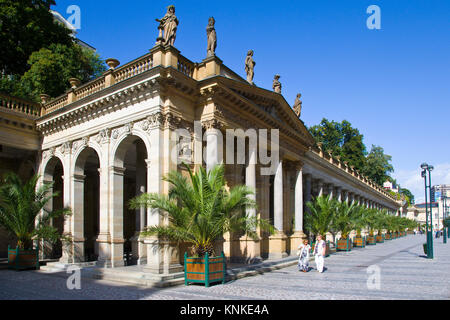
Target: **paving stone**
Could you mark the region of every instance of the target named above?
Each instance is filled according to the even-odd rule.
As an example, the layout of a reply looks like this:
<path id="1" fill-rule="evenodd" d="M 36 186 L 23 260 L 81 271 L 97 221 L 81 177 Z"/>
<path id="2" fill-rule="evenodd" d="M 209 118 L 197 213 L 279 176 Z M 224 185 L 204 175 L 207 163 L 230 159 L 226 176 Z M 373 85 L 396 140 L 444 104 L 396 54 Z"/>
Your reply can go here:
<path id="1" fill-rule="evenodd" d="M 19 272 L 8 270 L 0 270 L 0 299 L 40 299 L 45 300 L 69 299 L 172 300 L 225 300 L 232 299 L 259 300 L 338 299 L 352 300 L 369 299 L 415 299 L 419 300 L 436 299 L 450 299 L 450 242 L 444 245 L 441 238 L 435 241 L 435 258 L 431 260 L 425 258 L 422 247 L 425 237 L 421 235 L 411 235 L 406 237 L 384 242 L 386 243 L 345 252 L 338 252 L 325 259 L 325 273 L 318 273 L 315 269 L 315 264 L 312 260 L 310 266 L 314 268 L 308 273 L 300 273 L 295 265 L 263 274 L 230 281 L 224 285 L 220 284 L 206 288 L 200 285 L 179 286 L 166 288 L 146 288 L 103 280 L 83 278 L 81 284 L 81 290 L 68 290 L 66 283 L 69 274 L 64 273 L 50 274 L 34 271 Z M 367 272 L 368 266 L 379 266 L 380 274 L 380 290 L 370 290 L 366 284 L 370 275 Z"/>

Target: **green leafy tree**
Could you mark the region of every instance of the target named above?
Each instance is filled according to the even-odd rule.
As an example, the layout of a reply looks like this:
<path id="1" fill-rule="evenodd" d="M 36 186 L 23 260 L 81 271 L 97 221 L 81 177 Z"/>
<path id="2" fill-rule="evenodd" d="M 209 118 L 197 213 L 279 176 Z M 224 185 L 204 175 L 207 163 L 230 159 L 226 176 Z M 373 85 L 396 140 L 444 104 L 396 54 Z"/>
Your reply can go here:
<path id="1" fill-rule="evenodd" d="M 130 203 L 130 208 L 134 209 L 139 208 L 143 205 L 150 208 L 155 208 L 167 213 L 170 223 L 166 226 L 152 226 L 147 228 L 143 235 L 153 235 L 179 242 L 186 242 L 192 244 L 195 254 L 203 258 L 207 251 L 209 255 L 214 255 L 214 242 L 225 233 L 243 231 L 251 238 L 258 239 L 258 235 L 255 231 L 257 227 L 273 233 L 274 229 L 267 220 L 261 219 L 247 215 L 244 210 L 257 206 L 255 201 L 248 198 L 254 191 L 246 186 L 235 186 L 228 191 L 225 186 L 224 166 L 216 166 L 208 172 L 202 167 L 194 174 L 188 166 L 184 165 L 187 169 L 189 174 L 189 180 L 177 171 L 170 172 L 164 180 L 169 182 L 171 187 L 168 195 L 152 194 L 144 194 L 133 199 Z"/>
<path id="2" fill-rule="evenodd" d="M 27 62 L 31 54 L 39 50 L 52 44 L 60 44 L 68 46 L 72 45 L 73 39 L 70 35 L 70 31 L 58 23 L 54 21 L 53 15 L 49 11 L 51 5 L 55 5 L 55 0 L 0 0 L 0 71 L 7 75 L 23 75 L 29 68 Z"/>
<path id="3" fill-rule="evenodd" d="M 358 129 L 353 128 L 349 122 L 345 120 L 340 123 L 334 121 L 330 121 L 324 118 L 319 125 L 316 125 L 309 128 L 310 133 L 315 139 L 317 143 L 322 143 L 322 149 L 332 151 L 333 155 L 337 155 L 340 156 L 342 161 L 347 161 L 350 165 L 360 169 L 364 167 L 365 161 L 366 148 L 363 142 L 363 136 L 359 133 Z"/>
<path id="4" fill-rule="evenodd" d="M 26 96 L 38 101 L 40 93 L 45 93 L 53 97 L 56 97 L 62 94 L 70 87 L 69 83 L 69 79 L 74 77 L 79 79 L 83 82 L 87 82 L 93 78 L 100 75 L 105 69 L 98 55 L 78 45 L 67 46 L 58 44 L 52 44 L 48 48 L 44 48 L 32 54 L 28 62 L 32 66 L 23 76 L 20 81 L 21 88 Z"/>
<path id="5" fill-rule="evenodd" d="M 415 203 L 415 199 L 413 193 L 412 195 L 411 191 L 405 188 L 400 188 L 400 193 L 404 195 L 405 196 L 407 201 L 408 201 L 408 205 L 414 204 Z"/>
<path id="6" fill-rule="evenodd" d="M 45 209 L 46 204 L 54 197 L 58 195 L 57 193 L 51 193 L 52 188 L 52 184 L 47 184 L 37 187 L 39 176 L 35 175 L 28 181 L 24 183 L 15 173 L 8 173 L 3 180 L 0 189 L 0 225 L 17 237 L 17 246 L 21 249 L 33 249 L 33 240 L 46 240 L 54 243 L 58 240 L 66 239 L 67 237 L 60 235 L 57 229 L 49 225 L 50 220 L 57 217 L 70 214 L 70 210 L 67 208 L 50 212 Z M 43 215 L 39 214 L 43 211 Z"/>
<path id="7" fill-rule="evenodd" d="M 379 185 L 383 185 L 384 182 L 389 179 L 389 173 L 394 171 L 393 167 L 391 163 L 392 157 L 388 155 L 384 154 L 384 149 L 381 147 L 372 145 L 371 152 L 367 155 L 365 164 L 361 171 L 366 176 L 371 179 Z"/>

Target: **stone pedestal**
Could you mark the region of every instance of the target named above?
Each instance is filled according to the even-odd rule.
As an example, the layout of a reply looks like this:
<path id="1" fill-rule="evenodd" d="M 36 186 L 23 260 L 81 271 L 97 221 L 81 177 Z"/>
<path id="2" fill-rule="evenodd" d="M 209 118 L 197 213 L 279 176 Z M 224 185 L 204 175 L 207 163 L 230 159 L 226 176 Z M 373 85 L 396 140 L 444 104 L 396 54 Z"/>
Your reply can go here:
<path id="1" fill-rule="evenodd" d="M 138 265 L 145 265 L 147 262 L 147 250 L 145 242 L 144 244 L 144 239 L 140 236 L 140 232 L 136 232 L 134 236 L 131 238 L 132 248 L 132 262 Z"/>
<path id="2" fill-rule="evenodd" d="M 96 241 L 97 248 L 98 252 L 98 264 L 99 266 L 107 268 L 107 267 L 111 267 L 111 253 L 110 255 L 111 250 L 110 235 L 107 233 L 100 233 L 97 238 Z"/>
<path id="3" fill-rule="evenodd" d="M 179 254 L 177 244 L 167 241 L 160 240 L 156 238 L 152 237 L 153 238 L 145 238 L 144 243 L 147 247 L 147 263 L 144 269 L 148 272 L 158 274 L 168 274 L 175 273 L 183 271 L 183 266 L 179 262 Z"/>
<path id="4" fill-rule="evenodd" d="M 290 255 L 295 255 L 299 246 L 303 241 L 303 240 L 307 239 L 307 236 L 302 232 L 304 231 L 296 231 L 289 237 L 290 245 Z"/>
<path id="5" fill-rule="evenodd" d="M 239 241 L 240 245 L 240 251 L 242 260 L 247 263 L 258 263 L 262 261 L 261 254 L 261 245 L 260 240 L 255 240 L 245 235 L 241 237 L 240 237 Z"/>
<path id="6" fill-rule="evenodd" d="M 286 251 L 288 238 L 285 234 L 284 232 L 276 231 L 277 232 L 273 235 L 269 237 L 269 253 L 268 258 L 271 259 L 279 259 L 287 257 L 288 255 Z"/>

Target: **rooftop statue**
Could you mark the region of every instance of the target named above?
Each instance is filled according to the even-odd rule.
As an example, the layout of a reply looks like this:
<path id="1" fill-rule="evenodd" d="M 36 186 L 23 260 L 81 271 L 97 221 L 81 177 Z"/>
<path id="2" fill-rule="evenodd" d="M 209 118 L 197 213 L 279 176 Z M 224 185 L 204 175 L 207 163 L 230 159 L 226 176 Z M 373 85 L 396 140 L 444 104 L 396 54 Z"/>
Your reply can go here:
<path id="1" fill-rule="evenodd" d="M 217 45 L 217 38 L 215 29 L 214 24 L 215 26 L 215 20 L 212 16 L 209 19 L 208 25 L 206 29 L 207 33 L 207 57 L 214 56 Z"/>
<path id="2" fill-rule="evenodd" d="M 254 68 L 256 64 L 257 63 L 253 61 L 253 54 L 254 54 L 253 50 L 249 50 L 245 61 L 245 69 L 247 76 L 247 81 L 251 84 L 255 84 L 253 83 L 254 73 Z"/>
<path id="3" fill-rule="evenodd" d="M 164 45 L 169 45 L 173 46 L 176 38 L 176 33 L 179 22 L 175 14 L 175 6 L 171 5 L 167 8 L 167 12 L 164 17 L 160 19 L 155 20 L 161 24 L 158 27 L 159 31 L 159 35 L 157 41 L 162 43 Z M 164 30 L 164 35 L 162 34 Z"/>
<path id="4" fill-rule="evenodd" d="M 302 95 L 300 93 L 298 94 L 297 95 L 293 106 L 293 110 L 300 119 L 302 107 L 302 101 L 300 99 Z"/>
<path id="5" fill-rule="evenodd" d="M 281 84 L 279 81 L 280 77 L 280 75 L 275 75 L 273 82 L 273 88 L 274 92 L 281 94 L 282 85 Z"/>

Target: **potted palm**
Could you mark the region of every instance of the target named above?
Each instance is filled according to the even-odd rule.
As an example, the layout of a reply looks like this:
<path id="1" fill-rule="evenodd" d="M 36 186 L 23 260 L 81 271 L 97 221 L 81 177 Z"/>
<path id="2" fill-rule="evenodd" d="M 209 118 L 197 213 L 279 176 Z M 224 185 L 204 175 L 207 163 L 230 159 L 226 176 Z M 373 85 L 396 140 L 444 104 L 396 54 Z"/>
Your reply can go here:
<path id="1" fill-rule="evenodd" d="M 369 209 L 367 212 L 366 217 L 367 229 L 368 227 L 369 234 L 366 239 L 368 245 L 376 245 L 376 241 L 374 233 L 377 223 L 378 214 L 378 210 L 376 209 Z"/>
<path id="2" fill-rule="evenodd" d="M 383 235 L 383 229 L 385 229 L 387 225 L 386 223 L 387 215 L 385 210 L 383 210 L 378 213 L 377 218 L 375 223 L 375 227 L 377 230 L 376 242 L 379 243 L 384 243 L 385 239 L 385 235 Z"/>
<path id="3" fill-rule="evenodd" d="M 273 233 L 274 229 L 267 220 L 260 219 L 246 214 L 245 210 L 256 206 L 255 201 L 249 197 L 254 191 L 245 186 L 236 186 L 228 190 L 224 176 L 224 167 L 220 165 L 214 167 L 208 172 L 202 167 L 194 174 L 188 165 L 183 164 L 189 175 L 189 179 L 180 172 L 172 171 L 162 179 L 170 183 L 170 190 L 168 195 L 154 194 L 143 194 L 131 200 L 130 207 L 134 209 L 144 206 L 166 212 L 170 223 L 164 226 L 149 226 L 141 235 L 146 236 L 157 236 L 163 239 L 191 245 L 194 255 L 190 258 L 186 252 L 184 261 L 185 277 L 185 285 L 195 282 L 204 284 L 208 287 L 211 282 L 225 282 L 226 268 L 225 257 L 222 251 L 218 256 L 214 249 L 214 243 L 227 232 L 244 232 L 252 239 L 258 240 L 257 228 Z"/>
<path id="4" fill-rule="evenodd" d="M 395 239 L 394 230 L 396 227 L 396 217 L 391 215 L 386 215 L 385 220 L 386 225 L 386 229 L 385 240 L 390 240 Z"/>
<path id="5" fill-rule="evenodd" d="M 309 234 L 314 236 L 314 240 L 317 235 L 321 235 L 325 238 L 326 234 L 330 231 L 332 227 L 332 223 L 335 216 L 338 202 L 334 199 L 330 199 L 330 197 L 322 195 L 323 196 L 316 197 L 313 202 L 307 202 L 306 204 L 310 211 L 310 213 L 305 216 L 305 228 L 309 233 Z M 330 246 L 328 240 L 326 243 L 326 256 L 330 255 Z M 312 243 L 311 250 L 314 250 L 315 243 Z"/>
<path id="6" fill-rule="evenodd" d="M 361 232 L 364 227 L 366 227 L 366 216 L 367 210 L 365 207 L 361 206 L 357 206 L 354 218 L 354 223 L 357 233 L 355 238 L 354 239 L 354 246 L 357 247 L 365 247 L 366 241 L 365 237 L 362 236 Z"/>
<path id="7" fill-rule="evenodd" d="M 50 212 L 45 208 L 48 202 L 54 197 L 58 195 L 57 193 L 51 193 L 52 184 L 47 184 L 37 187 L 39 176 L 35 175 L 29 180 L 24 182 L 14 173 L 7 173 L 0 188 L 0 225 L 17 237 L 17 247 L 14 249 L 8 248 L 8 268 L 19 270 L 34 268 L 39 269 L 39 247 L 34 247 L 33 243 L 34 241 L 38 243 L 43 240 L 55 243 L 59 240 L 69 240 L 67 237 L 59 234 L 57 229 L 49 225 L 49 221 L 62 215 L 70 215 L 70 210 L 66 208 L 64 209 Z"/>
<path id="8" fill-rule="evenodd" d="M 354 216 L 358 214 L 357 206 L 353 204 L 349 204 L 345 202 L 340 202 L 337 206 L 336 214 L 333 223 L 335 227 L 341 234 L 340 238 L 337 242 L 336 251 L 351 251 L 352 246 L 352 242 L 349 236 L 350 232 L 354 229 Z"/>

